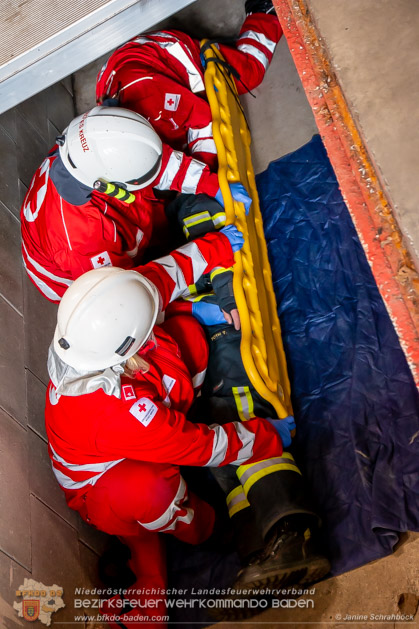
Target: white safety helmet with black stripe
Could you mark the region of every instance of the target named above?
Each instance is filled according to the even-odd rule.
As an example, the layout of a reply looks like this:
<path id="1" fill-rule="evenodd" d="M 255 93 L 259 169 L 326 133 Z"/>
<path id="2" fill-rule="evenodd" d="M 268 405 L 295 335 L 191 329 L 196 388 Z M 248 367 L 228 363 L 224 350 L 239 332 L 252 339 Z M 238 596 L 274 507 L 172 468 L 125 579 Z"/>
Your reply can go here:
<path id="1" fill-rule="evenodd" d="M 75 118 L 57 139 L 61 159 L 68 172 L 84 185 L 94 188 L 97 181 L 103 181 L 116 184 L 130 191 L 141 189 L 154 181 L 160 171 L 162 155 L 162 142 L 150 123 L 141 115 L 123 108 L 99 106 Z"/>
<path id="2" fill-rule="evenodd" d="M 160 297 L 155 286 L 138 272 L 114 267 L 106 267 L 92 270 L 82 275 L 68 288 L 59 305 L 53 346 L 60 359 L 77 370 L 86 371 L 99 371 L 124 362 L 138 351 L 150 339 L 159 311 Z"/>

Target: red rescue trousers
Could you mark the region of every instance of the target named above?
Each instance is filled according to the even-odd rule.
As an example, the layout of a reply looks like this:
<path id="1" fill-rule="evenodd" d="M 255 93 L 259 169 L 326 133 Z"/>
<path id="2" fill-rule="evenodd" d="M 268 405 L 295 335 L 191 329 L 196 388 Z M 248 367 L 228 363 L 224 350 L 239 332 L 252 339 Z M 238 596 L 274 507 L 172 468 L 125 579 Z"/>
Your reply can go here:
<path id="1" fill-rule="evenodd" d="M 106 533 L 117 536 L 131 551 L 130 567 L 138 579 L 128 590 L 124 598 L 134 601 L 136 607 L 125 616 L 127 627 L 147 626 L 147 622 L 134 618 L 149 617 L 150 626 L 161 629 L 167 626 L 160 618 L 166 615 L 165 594 L 146 594 L 152 588 L 165 590 L 167 586 L 164 543 L 159 533 L 169 533 L 187 543 L 200 544 L 212 534 L 215 518 L 214 508 L 189 491 L 181 475 L 178 466 L 166 463 L 153 463 L 131 460 L 124 460 L 106 472 L 84 497 L 80 514 L 89 524 Z M 161 327 L 175 339 L 180 348 L 182 357 L 192 376 L 206 369 L 208 358 L 208 348 L 204 332 L 196 320 L 189 316 L 177 315 L 164 322 Z M 111 598 L 102 611 L 107 615 L 110 626 L 120 628 L 124 621 L 124 614 L 117 606 L 120 596 Z M 113 621 L 112 616 L 121 612 L 117 621 Z"/>
<path id="2" fill-rule="evenodd" d="M 127 617 L 130 621 L 127 627 L 137 627 L 132 621 L 136 615 L 155 618 L 153 626 L 162 628 L 167 624 L 156 619 L 166 615 L 166 607 L 164 590 L 167 586 L 166 577 L 166 566 L 164 544 L 159 533 L 169 533 L 181 540 L 193 544 L 199 544 L 209 537 L 213 529 L 215 518 L 213 508 L 195 495 L 189 492 L 177 466 L 165 464 L 155 464 L 126 460 L 109 470 L 86 495 L 86 521 L 104 532 L 118 536 L 122 542 L 130 548 L 131 558 L 129 565 L 137 578 L 134 584 L 128 590 L 125 598 L 134 600 L 136 607 Z M 109 607 L 107 612 L 111 615 L 120 610 Z M 147 594 L 151 588 L 156 588 L 156 594 Z"/>

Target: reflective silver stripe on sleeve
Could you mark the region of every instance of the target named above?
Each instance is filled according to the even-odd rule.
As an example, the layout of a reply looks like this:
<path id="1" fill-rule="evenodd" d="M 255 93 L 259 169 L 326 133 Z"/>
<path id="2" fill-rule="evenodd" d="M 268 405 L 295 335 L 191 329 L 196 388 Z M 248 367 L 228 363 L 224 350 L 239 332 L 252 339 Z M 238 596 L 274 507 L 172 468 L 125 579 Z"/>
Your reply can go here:
<path id="1" fill-rule="evenodd" d="M 136 37 L 138 38 L 134 38 L 132 41 L 138 44 L 150 43 L 154 43 L 154 40 L 144 37 Z"/>
<path id="2" fill-rule="evenodd" d="M 153 38 L 141 37 L 136 38 L 132 40 L 139 44 L 153 43 L 166 50 L 166 52 L 179 61 L 184 67 L 188 75 L 188 79 L 191 90 L 194 92 L 204 91 L 205 87 L 200 72 L 192 60 L 185 51 L 184 48 L 188 49 L 186 45 L 182 43 L 174 36 L 170 36 L 166 33 L 162 32 L 153 33 L 153 36 L 160 36 L 167 41 L 159 41 Z"/>
<path id="3" fill-rule="evenodd" d="M 171 278 L 174 281 L 175 285 L 171 294 L 171 301 L 175 299 L 179 296 L 185 291 L 188 290 L 188 286 L 186 282 L 185 278 L 181 269 L 174 258 L 170 255 L 158 259 L 154 261 L 163 267 L 164 269 Z"/>
<path id="4" fill-rule="evenodd" d="M 269 61 L 266 55 L 257 48 L 251 45 L 247 44 L 241 44 L 237 46 L 237 49 L 250 55 L 257 59 L 264 67 L 266 71 L 269 64 Z"/>
<path id="5" fill-rule="evenodd" d="M 201 276 L 204 272 L 208 264 L 196 243 L 192 241 L 189 243 L 178 248 L 178 251 L 182 253 L 185 256 L 191 259 L 193 274 L 193 282 L 195 283 Z"/>
<path id="6" fill-rule="evenodd" d="M 192 128 L 192 127 L 188 129 L 188 144 L 189 144 L 197 140 L 202 139 L 213 138 L 212 125 L 211 121 L 207 126 L 200 128 Z"/>
<path id="7" fill-rule="evenodd" d="M 124 252 L 128 255 L 128 256 L 133 258 L 137 255 L 139 248 L 139 246 L 143 238 L 144 234 L 144 232 L 138 228 L 137 227 L 136 242 L 136 246 L 132 250 Z"/>
<path id="8" fill-rule="evenodd" d="M 33 280 L 36 285 L 39 289 L 45 296 L 53 301 L 60 301 L 61 297 L 54 291 L 43 281 L 39 278 L 31 271 L 27 267 L 25 260 L 23 260 L 25 268 L 28 274 Z"/>
<path id="9" fill-rule="evenodd" d="M 159 518 L 151 522 L 144 522 L 138 521 L 139 524 L 148 530 L 153 531 L 161 529 L 169 524 L 169 523 L 176 514 L 182 508 L 179 503 L 187 498 L 187 487 L 184 479 L 180 477 L 179 487 L 174 498 L 165 511 Z M 192 513 L 193 518 L 193 510 Z"/>
<path id="10" fill-rule="evenodd" d="M 161 190 L 169 190 L 173 181 L 180 169 L 183 159 L 183 153 L 179 151 L 173 151 L 171 154 L 167 164 L 161 176 L 158 184 L 152 187 Z"/>
<path id="11" fill-rule="evenodd" d="M 228 436 L 225 430 L 222 426 L 218 425 L 212 425 L 208 427 L 214 432 L 214 436 L 213 447 L 211 456 L 209 460 L 204 466 L 211 467 L 216 467 L 220 465 L 224 462 L 226 455 L 228 447 Z"/>
<path id="12" fill-rule="evenodd" d="M 88 463 L 85 465 L 74 465 L 67 463 L 67 468 L 76 471 L 93 471 L 101 469 L 100 473 L 80 481 L 76 481 L 71 478 L 55 467 L 54 466 L 53 461 L 51 461 L 52 469 L 59 484 L 65 489 L 80 489 L 89 485 L 95 485 L 97 482 L 106 472 L 125 459 L 120 459 L 117 461 L 110 461 L 106 463 Z M 57 460 L 62 457 L 57 457 Z M 64 460 L 62 458 L 60 462 Z"/>
<path id="13" fill-rule="evenodd" d="M 99 479 L 104 474 L 110 469 L 124 460 L 123 458 L 118 460 L 97 463 L 75 464 L 69 463 L 59 455 L 58 455 L 50 444 L 51 451 L 53 456 L 52 467 L 54 473 L 60 486 L 66 489 L 71 490 L 79 489 L 88 485 L 94 485 Z M 95 475 L 87 479 L 80 481 L 75 481 L 61 471 L 54 467 L 53 462 L 55 461 L 60 463 L 70 471 L 85 471 L 98 472 Z"/>
<path id="14" fill-rule="evenodd" d="M 50 446 L 53 456 L 54 460 L 60 463 L 68 469 L 72 471 L 83 471 L 102 472 L 106 471 L 115 465 L 123 461 L 125 459 L 121 458 L 122 459 L 106 462 L 95 463 L 77 464 L 73 464 L 69 463 L 59 455 L 58 455 L 50 444 Z"/>
<path id="15" fill-rule="evenodd" d="M 217 154 L 217 151 L 215 143 L 213 139 L 203 139 L 205 140 L 200 140 L 193 144 L 191 148 L 192 153 L 204 152 L 206 153 Z"/>
<path id="16" fill-rule="evenodd" d="M 179 42 L 178 42 L 167 47 L 167 52 L 178 60 L 184 67 L 188 75 L 190 87 L 193 93 L 204 91 L 205 87 L 200 73 L 192 61 L 188 56 Z"/>
<path id="17" fill-rule="evenodd" d="M 52 465 L 53 472 L 56 477 L 58 482 L 63 489 L 74 490 L 79 489 L 84 487 L 88 485 L 95 485 L 98 480 L 110 469 L 116 465 L 124 459 L 119 460 L 111 462 L 107 464 L 108 467 L 103 471 L 89 478 L 82 481 L 75 481 L 61 471 L 56 468 Z"/>
<path id="18" fill-rule="evenodd" d="M 65 489 L 70 490 L 75 490 L 79 489 L 88 485 L 94 485 L 97 481 L 101 474 L 92 477 L 83 481 L 78 482 L 73 480 L 62 472 L 58 470 L 52 465 L 52 469 L 55 476 L 60 486 Z"/>
<path id="19" fill-rule="evenodd" d="M 271 40 L 261 33 L 253 31 L 247 31 L 240 35 L 239 40 L 246 39 L 252 39 L 256 41 L 268 49 L 270 53 L 274 53 L 276 46 L 276 42 Z"/>
<path id="20" fill-rule="evenodd" d="M 197 160 L 193 159 L 190 164 L 187 170 L 183 181 L 182 186 L 181 192 L 188 194 L 195 194 L 203 171 L 205 168 L 205 164 Z"/>
<path id="21" fill-rule="evenodd" d="M 61 283 L 69 287 L 74 281 L 72 280 L 55 275 L 47 270 L 43 267 L 35 260 L 29 255 L 24 242 L 22 243 L 25 254 L 28 260 L 35 269 L 43 275 L 57 282 L 57 283 Z"/>
<path id="22" fill-rule="evenodd" d="M 206 369 L 204 369 L 204 370 L 196 374 L 192 379 L 192 383 L 194 388 L 196 388 L 202 385 L 204 381 L 206 373 Z"/>
<path id="23" fill-rule="evenodd" d="M 237 460 L 232 462 L 233 465 L 240 465 L 248 460 L 253 454 L 253 448 L 256 437 L 254 433 L 246 429 L 245 425 L 240 422 L 234 422 L 237 434 L 242 442 L 242 447 L 238 453 Z"/>
<path id="24" fill-rule="evenodd" d="M 154 261 L 164 268 L 175 284 L 171 294 L 171 301 L 185 294 L 189 295 L 189 287 L 181 268 L 172 254 L 158 259 Z M 191 258 L 193 277 L 193 284 L 199 279 L 204 272 L 208 264 L 201 252 L 198 246 L 194 241 L 182 246 L 177 250 L 185 256 Z"/>

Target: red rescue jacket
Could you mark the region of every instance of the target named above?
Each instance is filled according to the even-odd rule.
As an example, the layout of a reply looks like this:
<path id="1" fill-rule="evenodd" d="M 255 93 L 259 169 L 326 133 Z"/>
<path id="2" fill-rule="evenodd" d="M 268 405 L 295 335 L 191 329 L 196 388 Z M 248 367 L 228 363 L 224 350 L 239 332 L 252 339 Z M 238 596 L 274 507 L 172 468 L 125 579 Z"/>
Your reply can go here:
<path id="1" fill-rule="evenodd" d="M 219 187 L 217 175 L 210 172 L 207 166 L 164 145 L 161 171 L 152 185 L 135 192 L 135 202 L 128 204 L 83 186 L 66 171 L 55 147 L 36 172 L 24 200 L 21 211 L 22 251 L 24 264 L 30 278 L 35 285 L 50 301 L 59 302 L 68 286 L 81 274 L 93 268 L 111 265 L 128 269 L 138 265 L 152 235 L 153 224 L 161 224 L 164 211 L 163 203 L 155 197 L 154 189 L 206 193 L 214 197 Z"/>

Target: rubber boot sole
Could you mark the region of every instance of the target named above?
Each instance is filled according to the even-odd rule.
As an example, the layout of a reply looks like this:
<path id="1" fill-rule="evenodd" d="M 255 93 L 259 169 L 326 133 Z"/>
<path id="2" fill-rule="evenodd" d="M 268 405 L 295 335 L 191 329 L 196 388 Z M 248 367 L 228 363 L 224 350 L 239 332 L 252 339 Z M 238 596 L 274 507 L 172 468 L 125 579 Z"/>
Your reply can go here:
<path id="1" fill-rule="evenodd" d="M 228 607 L 228 601 L 236 601 L 250 599 L 267 599 L 271 602 L 272 598 L 281 598 L 276 592 L 269 595 L 266 591 L 282 589 L 286 587 L 306 585 L 320 580 L 330 572 L 330 562 L 324 557 L 320 557 L 300 562 L 289 567 L 284 566 L 284 569 L 274 569 L 258 577 L 256 574 L 254 579 L 243 582 L 238 581 L 232 586 L 232 590 L 237 590 L 237 594 L 232 594 L 222 599 L 225 605 L 209 610 L 210 615 L 219 621 L 237 621 L 249 618 L 268 609 L 270 605 L 259 606 L 252 609 L 244 605 L 240 607 Z M 253 592 L 250 594 L 240 594 L 240 590 Z M 296 598 L 290 594 L 287 594 L 287 598 Z M 262 591 L 266 592 L 262 595 L 258 593 Z"/>
<path id="2" fill-rule="evenodd" d="M 290 567 L 285 566 L 281 569 L 275 568 L 260 575 L 255 574 L 253 580 L 251 577 L 244 582 L 237 581 L 233 587 L 237 589 L 248 589 L 252 590 L 257 594 L 258 590 L 267 589 L 274 589 L 281 588 L 286 585 L 299 585 L 311 583 L 321 580 L 330 570 L 330 564 L 326 557 L 319 557 L 316 559 L 312 559 L 295 563 Z"/>

